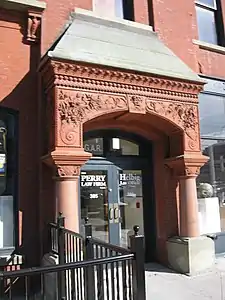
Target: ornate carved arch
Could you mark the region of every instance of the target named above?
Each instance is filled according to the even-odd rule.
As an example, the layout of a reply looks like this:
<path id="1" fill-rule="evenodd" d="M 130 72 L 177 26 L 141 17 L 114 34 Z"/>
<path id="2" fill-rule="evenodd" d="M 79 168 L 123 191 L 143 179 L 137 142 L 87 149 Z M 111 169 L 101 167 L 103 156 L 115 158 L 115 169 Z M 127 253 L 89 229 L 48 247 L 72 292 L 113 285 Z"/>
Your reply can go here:
<path id="1" fill-rule="evenodd" d="M 82 149 L 82 130 L 84 123 L 99 116 L 115 112 L 126 112 L 132 114 L 152 114 L 174 125 L 175 131 L 183 132 L 183 142 L 182 149 L 187 152 L 200 152 L 199 128 L 198 111 L 198 95 L 202 88 L 202 84 L 185 82 L 177 79 L 169 79 L 123 71 L 110 69 L 101 67 L 49 60 L 41 70 L 45 85 L 45 91 L 47 95 L 48 103 L 48 123 L 51 127 L 49 130 L 49 153 L 55 150 L 60 151 Z M 174 136 L 171 143 L 176 144 Z M 179 136 L 179 143 L 181 139 Z"/>
<path id="2" fill-rule="evenodd" d="M 131 113 L 146 114 L 154 114 L 164 119 L 173 124 L 184 132 L 186 144 L 186 150 L 196 150 L 196 142 L 198 145 L 198 109 L 197 105 L 192 104 L 163 101 L 158 101 L 150 97 L 130 94 L 116 94 L 110 93 L 88 92 L 75 90 L 57 89 L 57 95 L 58 103 L 57 107 L 58 119 L 58 146 L 64 146 L 81 147 L 82 143 L 80 135 L 81 133 L 82 124 L 101 115 L 112 113 L 114 112 L 127 111 Z"/>

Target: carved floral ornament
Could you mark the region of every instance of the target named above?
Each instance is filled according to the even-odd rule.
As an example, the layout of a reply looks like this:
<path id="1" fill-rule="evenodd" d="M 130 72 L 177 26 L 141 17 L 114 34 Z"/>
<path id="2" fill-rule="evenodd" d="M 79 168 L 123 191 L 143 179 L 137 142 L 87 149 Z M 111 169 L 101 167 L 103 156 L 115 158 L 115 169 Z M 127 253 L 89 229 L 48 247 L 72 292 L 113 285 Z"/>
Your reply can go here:
<path id="1" fill-rule="evenodd" d="M 89 120 L 100 115 L 117 111 L 128 111 L 132 113 L 139 113 L 143 114 L 150 113 L 157 115 L 166 119 L 169 121 L 174 123 L 184 130 L 188 143 L 188 147 L 193 151 L 199 136 L 198 123 L 198 110 L 197 106 L 198 105 L 167 101 L 156 101 L 148 97 L 132 95 L 124 95 L 106 94 L 75 91 L 59 90 L 58 95 L 59 132 L 62 142 L 67 146 L 76 146 L 77 140 L 82 123 L 84 123 Z"/>

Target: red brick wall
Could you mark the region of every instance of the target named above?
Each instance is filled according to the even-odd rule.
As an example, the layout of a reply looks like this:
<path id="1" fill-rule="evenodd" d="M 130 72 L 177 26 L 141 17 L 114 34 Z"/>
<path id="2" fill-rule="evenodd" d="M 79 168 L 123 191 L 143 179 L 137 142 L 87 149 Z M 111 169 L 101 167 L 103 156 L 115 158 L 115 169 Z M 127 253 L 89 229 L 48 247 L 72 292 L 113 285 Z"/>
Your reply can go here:
<path id="1" fill-rule="evenodd" d="M 38 238 L 34 235 L 37 231 L 39 214 L 38 209 L 38 166 L 39 159 L 38 154 L 37 130 L 38 95 L 38 84 L 36 68 L 39 58 L 39 46 L 32 46 L 24 44 L 22 40 L 27 20 L 26 14 L 21 14 L 10 11 L 0 10 L 0 98 L 1 104 L 20 110 L 20 145 L 19 154 L 20 158 L 19 181 L 20 189 L 19 194 L 22 225 L 22 242 L 25 249 L 32 246 L 32 257 L 34 257 L 38 242 Z M 152 11 L 154 16 L 154 28 L 158 32 L 159 36 L 166 44 L 174 52 L 190 66 L 193 70 L 198 71 L 198 63 L 201 64 L 203 73 L 213 76 L 225 77 L 225 72 L 223 67 L 225 64 L 225 55 L 201 49 L 197 46 L 193 44 L 192 39 L 198 39 L 194 1 L 162 0 L 152 0 Z M 68 18 L 71 11 L 76 7 L 87 9 L 92 9 L 92 0 L 70 0 L 66 1 L 58 0 L 46 0 L 47 7 L 43 14 L 42 27 L 42 52 L 43 54 L 54 41 L 59 34 Z M 148 5 L 151 1 L 147 0 L 134 0 L 135 21 L 143 23 L 149 24 L 149 18 Z M 224 18 L 225 20 L 225 0 L 222 0 Z M 44 201 L 43 204 L 43 211 L 46 207 Z"/>
<path id="2" fill-rule="evenodd" d="M 221 67 L 225 62 L 225 55 L 214 52 L 201 49 L 191 41 L 194 39 L 198 39 L 198 34 L 194 1 L 161 0 L 134 0 L 134 9 L 135 21 L 146 24 L 150 24 L 149 17 L 149 9 L 151 10 L 150 15 L 153 13 L 154 19 L 154 29 L 169 48 L 176 54 L 195 71 L 199 73 L 199 63 L 201 66 L 204 74 L 221 77 L 225 77 L 225 71 L 223 71 Z M 65 2 L 58 0 L 46 0 L 47 4 L 47 8 L 44 12 L 42 26 L 42 53 L 44 53 L 56 38 L 62 29 L 64 24 L 69 17 L 70 12 L 74 10 L 75 7 L 79 7 L 85 9 L 92 9 L 92 0 L 72 0 Z M 225 0 L 221 0 L 222 4 L 224 19 L 225 21 Z"/>
<path id="3" fill-rule="evenodd" d="M 215 51 L 211 51 L 203 49 L 199 49 L 198 54 L 198 60 L 201 65 L 202 71 L 202 73 L 206 75 L 218 77 L 225 78 L 225 70 L 223 66 L 225 66 L 225 54 L 216 53 Z"/>
<path id="4" fill-rule="evenodd" d="M 149 19 L 148 4 L 148 0 L 135 0 L 133 1 L 134 5 L 134 15 L 135 21 L 141 23 L 149 25 Z"/>
<path id="5" fill-rule="evenodd" d="M 31 47 L 22 43 L 23 35 L 27 19 L 26 15 L 10 11 L 0 10 L 0 100 L 2 105 L 19 110 L 19 205 L 21 226 L 21 241 L 25 254 L 30 249 L 32 253 L 32 257 L 35 257 L 38 243 L 37 228 L 38 195 L 37 184 L 38 180 L 37 155 L 37 87 L 37 75 L 36 68 L 39 57 L 39 47 L 35 46 Z"/>
<path id="6" fill-rule="evenodd" d="M 202 68 L 202 72 L 206 75 L 218 77 L 225 78 L 225 70 L 223 66 L 225 65 L 225 54 L 221 54 L 216 52 L 217 51 L 211 50 L 199 49 L 198 53 L 198 57 L 199 63 L 200 63 Z M 225 0 L 221 0 L 222 12 L 223 18 L 223 22 L 225 25 Z"/>
<path id="7" fill-rule="evenodd" d="M 154 27 L 159 36 L 171 50 L 177 54 L 180 58 L 194 70 L 197 70 L 196 50 L 196 46 L 193 45 L 192 40 L 197 38 L 196 16 L 195 13 L 194 1 L 188 1 L 166 0 L 153 0 Z"/>
<path id="8" fill-rule="evenodd" d="M 92 0 L 70 0 L 66 1 L 58 0 L 46 0 L 47 6 L 46 10 L 44 11 L 42 23 L 42 53 L 44 53 L 51 45 L 58 36 L 63 27 L 65 23 L 69 18 L 70 13 L 77 7 L 90 10 L 92 9 Z"/>
<path id="9" fill-rule="evenodd" d="M 201 49 L 196 45 L 193 44 L 192 39 L 198 39 L 198 33 L 196 15 L 194 1 L 161 0 L 153 0 L 152 6 L 154 18 L 154 28 L 155 30 L 168 47 L 196 72 L 200 72 L 199 65 L 200 63 L 203 73 L 210 76 L 225 77 L 225 72 L 223 66 L 225 63 L 225 55 L 217 53 L 213 50 L 207 50 Z M 223 17 L 225 23 L 225 0 L 221 0 L 222 4 Z"/>

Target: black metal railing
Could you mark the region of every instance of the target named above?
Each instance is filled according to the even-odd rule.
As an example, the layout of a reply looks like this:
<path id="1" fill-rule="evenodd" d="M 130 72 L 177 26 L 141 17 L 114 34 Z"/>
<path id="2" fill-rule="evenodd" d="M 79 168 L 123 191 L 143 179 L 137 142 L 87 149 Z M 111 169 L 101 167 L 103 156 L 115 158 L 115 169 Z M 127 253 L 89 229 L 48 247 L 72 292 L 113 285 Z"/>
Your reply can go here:
<path id="1" fill-rule="evenodd" d="M 59 263 L 63 264 L 64 263 L 74 262 L 81 261 L 83 260 L 84 246 L 84 237 L 81 235 L 65 228 L 65 223 L 64 218 L 61 213 L 60 213 L 57 219 L 57 223 L 50 223 L 48 226 L 49 238 L 50 248 L 49 250 L 53 253 L 57 254 L 59 257 Z"/>
<path id="2" fill-rule="evenodd" d="M 6 272 L 0 272 L 0 299 L 7 299 L 11 300 L 24 299 L 36 299 L 77 300 L 101 300 L 105 299 L 110 300 L 146 300 L 145 289 L 144 250 L 144 245 L 143 236 L 138 235 L 139 226 L 134 226 L 134 233 L 130 238 L 130 249 L 115 246 L 92 237 L 92 227 L 86 218 L 85 227 L 85 237 L 64 228 L 64 219 L 60 214 L 57 224 L 53 223 L 49 225 L 49 231 L 51 238 L 51 251 L 59 256 L 59 264 L 49 266 Z"/>

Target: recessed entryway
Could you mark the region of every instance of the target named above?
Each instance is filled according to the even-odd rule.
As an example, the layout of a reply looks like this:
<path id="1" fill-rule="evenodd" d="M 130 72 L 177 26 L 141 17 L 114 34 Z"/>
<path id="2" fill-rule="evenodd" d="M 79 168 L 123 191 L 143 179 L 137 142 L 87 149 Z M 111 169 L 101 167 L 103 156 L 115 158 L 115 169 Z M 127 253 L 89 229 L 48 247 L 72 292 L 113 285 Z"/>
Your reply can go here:
<path id="1" fill-rule="evenodd" d="M 93 235 L 107 242 L 124 247 L 129 247 L 129 235 L 133 233 L 133 225 L 139 225 L 141 233 L 145 235 L 146 249 L 146 258 L 148 261 L 154 259 L 155 247 L 155 212 L 153 175 L 152 148 L 151 142 L 147 141 L 140 137 L 133 134 L 129 134 L 118 130 L 102 130 L 98 131 L 90 132 L 84 134 L 84 147 L 86 151 L 91 152 L 94 156 L 81 168 L 80 183 L 81 219 L 88 217 L 93 227 Z"/>

